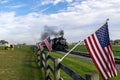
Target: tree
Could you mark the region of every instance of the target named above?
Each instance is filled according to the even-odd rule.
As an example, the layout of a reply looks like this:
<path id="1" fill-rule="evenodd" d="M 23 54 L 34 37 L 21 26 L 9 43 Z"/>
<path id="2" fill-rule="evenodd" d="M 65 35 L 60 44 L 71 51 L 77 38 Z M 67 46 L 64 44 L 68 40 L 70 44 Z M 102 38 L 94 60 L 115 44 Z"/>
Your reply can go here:
<path id="1" fill-rule="evenodd" d="M 120 39 L 116 39 L 118 40 L 114 40 L 114 44 L 116 45 L 120 45 Z"/>
<path id="2" fill-rule="evenodd" d="M 26 45 L 26 43 L 23 43 L 23 45 Z"/>
<path id="3" fill-rule="evenodd" d="M 0 43 L 3 44 L 7 43 L 8 45 L 8 41 L 2 40 L 0 40 Z"/>

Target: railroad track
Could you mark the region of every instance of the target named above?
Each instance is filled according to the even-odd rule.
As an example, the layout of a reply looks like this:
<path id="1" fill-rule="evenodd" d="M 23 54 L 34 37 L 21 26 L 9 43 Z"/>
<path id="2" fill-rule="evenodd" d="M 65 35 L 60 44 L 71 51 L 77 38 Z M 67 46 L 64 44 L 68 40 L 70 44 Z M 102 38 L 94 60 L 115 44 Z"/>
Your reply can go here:
<path id="1" fill-rule="evenodd" d="M 82 52 L 73 52 L 73 50 L 70 54 L 81 56 L 85 57 L 90 58 L 90 55 L 88 53 Z M 115 60 L 116 64 L 120 64 L 120 58 L 115 58 Z M 65 52 L 69 52 L 67 51 L 62 51 Z"/>

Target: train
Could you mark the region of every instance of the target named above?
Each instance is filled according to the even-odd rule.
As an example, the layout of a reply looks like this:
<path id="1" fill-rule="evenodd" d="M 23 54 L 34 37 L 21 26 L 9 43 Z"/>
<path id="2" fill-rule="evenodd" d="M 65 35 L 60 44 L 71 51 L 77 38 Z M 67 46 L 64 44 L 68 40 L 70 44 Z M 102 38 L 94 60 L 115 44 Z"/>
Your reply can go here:
<path id="1" fill-rule="evenodd" d="M 58 51 L 64 51 L 68 49 L 68 43 L 64 37 L 56 37 L 58 38 L 53 38 L 52 41 L 52 49 Z"/>

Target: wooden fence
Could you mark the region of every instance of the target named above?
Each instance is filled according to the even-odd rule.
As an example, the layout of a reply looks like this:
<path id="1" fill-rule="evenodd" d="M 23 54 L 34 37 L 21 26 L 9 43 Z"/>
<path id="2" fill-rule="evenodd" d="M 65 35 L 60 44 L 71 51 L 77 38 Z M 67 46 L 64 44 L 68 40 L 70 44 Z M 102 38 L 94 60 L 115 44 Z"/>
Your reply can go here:
<path id="1" fill-rule="evenodd" d="M 49 55 L 50 54 L 46 51 L 44 51 L 36 50 L 35 54 L 37 58 L 36 59 L 38 60 L 36 60 L 39 64 L 41 69 L 43 69 L 45 76 L 45 80 L 64 80 L 60 74 L 60 68 L 62 70 L 74 80 L 99 80 L 99 78 L 98 74 L 86 74 L 86 78 L 82 78 L 80 75 L 76 73 L 72 70 L 67 67 L 61 63 L 60 63 L 59 59 L 56 59 Z M 52 61 L 53 65 L 52 67 L 49 62 Z M 52 74 L 52 78 L 51 75 L 50 74 Z"/>

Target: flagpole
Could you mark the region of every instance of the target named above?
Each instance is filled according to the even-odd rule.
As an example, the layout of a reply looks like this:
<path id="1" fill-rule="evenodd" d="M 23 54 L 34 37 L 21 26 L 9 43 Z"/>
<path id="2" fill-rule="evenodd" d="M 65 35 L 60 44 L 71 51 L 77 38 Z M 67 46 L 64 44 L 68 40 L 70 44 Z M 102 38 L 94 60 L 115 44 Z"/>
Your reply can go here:
<path id="1" fill-rule="evenodd" d="M 82 42 L 79 41 L 72 49 L 63 56 L 60 60 L 60 62 L 71 52 Z M 108 17 L 105 22 L 106 24 L 109 20 L 109 19 Z"/>
<path id="2" fill-rule="evenodd" d="M 104 23 L 100 26 L 97 28 L 100 29 L 101 27 L 102 26 L 108 22 L 109 20 L 109 18 L 107 18 L 105 22 L 104 20 Z M 96 30 L 92 32 L 92 33 L 96 32 Z"/>
<path id="3" fill-rule="evenodd" d="M 106 21 L 109 21 L 109 18 L 107 18 Z"/>
<path id="4" fill-rule="evenodd" d="M 71 52 L 83 41 L 79 41 L 72 49 L 63 56 L 60 60 L 60 62 Z"/>
<path id="5" fill-rule="evenodd" d="M 106 20 L 106 24 L 109 20 L 109 19 L 108 17 Z"/>

